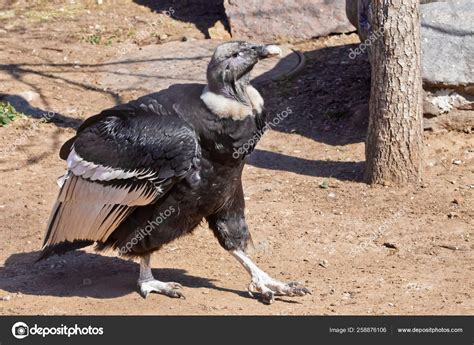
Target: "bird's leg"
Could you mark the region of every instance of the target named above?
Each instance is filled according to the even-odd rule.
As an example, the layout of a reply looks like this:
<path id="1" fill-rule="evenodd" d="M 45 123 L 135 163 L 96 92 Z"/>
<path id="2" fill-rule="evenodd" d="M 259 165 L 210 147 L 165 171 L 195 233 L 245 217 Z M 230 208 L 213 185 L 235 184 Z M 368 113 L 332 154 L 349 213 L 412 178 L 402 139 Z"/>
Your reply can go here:
<path id="1" fill-rule="evenodd" d="M 141 257 L 140 266 L 140 273 L 138 281 L 137 280 L 138 287 L 143 298 L 146 298 L 150 292 L 154 292 L 175 298 L 185 298 L 184 296 L 178 289 L 183 288 L 179 283 L 171 282 L 164 282 L 154 279 L 151 269 L 150 264 L 150 260 L 151 254 L 146 255 Z"/>
<path id="2" fill-rule="evenodd" d="M 253 296 L 252 293 L 257 292 L 261 293 L 262 299 L 264 303 L 269 304 L 274 303 L 274 296 L 303 296 L 311 292 L 301 284 L 296 282 L 284 283 L 272 278 L 258 267 L 242 250 L 235 250 L 230 252 L 243 266 L 248 271 L 251 276 L 251 282 L 248 288 L 250 295 Z"/>

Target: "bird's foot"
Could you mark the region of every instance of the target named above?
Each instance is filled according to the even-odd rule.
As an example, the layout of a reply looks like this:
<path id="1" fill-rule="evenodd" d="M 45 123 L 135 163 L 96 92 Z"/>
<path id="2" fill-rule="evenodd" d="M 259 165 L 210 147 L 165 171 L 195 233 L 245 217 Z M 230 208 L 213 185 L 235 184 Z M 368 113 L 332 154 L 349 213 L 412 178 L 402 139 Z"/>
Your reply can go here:
<path id="1" fill-rule="evenodd" d="M 304 296 L 307 294 L 311 294 L 310 290 L 303 286 L 301 283 L 295 282 L 284 283 L 273 279 L 267 276 L 262 279 L 253 279 L 248 288 L 249 293 L 252 297 L 256 292 L 261 294 L 262 302 L 266 304 L 272 304 L 275 300 L 275 296 Z"/>
<path id="2" fill-rule="evenodd" d="M 174 298 L 180 298 L 185 299 L 185 297 L 178 289 L 182 288 L 181 284 L 173 282 L 163 282 L 152 279 L 154 280 L 138 281 L 138 286 L 140 293 L 143 298 L 147 297 L 149 293 L 153 292 L 165 295 Z"/>
<path id="3" fill-rule="evenodd" d="M 235 250 L 230 252 L 244 267 L 250 274 L 252 278 L 251 282 L 248 288 L 249 293 L 252 297 L 254 292 L 261 293 L 262 302 L 266 304 L 272 304 L 275 300 L 275 296 L 303 296 L 307 294 L 311 294 L 310 290 L 306 288 L 300 283 L 296 282 L 284 283 L 272 278 L 258 267 L 243 250 Z"/>

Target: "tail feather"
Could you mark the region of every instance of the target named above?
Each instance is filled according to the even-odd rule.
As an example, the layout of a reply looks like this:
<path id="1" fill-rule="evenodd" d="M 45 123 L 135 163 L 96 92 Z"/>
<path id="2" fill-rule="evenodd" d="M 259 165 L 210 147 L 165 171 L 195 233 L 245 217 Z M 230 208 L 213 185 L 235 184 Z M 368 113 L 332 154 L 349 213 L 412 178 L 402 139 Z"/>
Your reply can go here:
<path id="1" fill-rule="evenodd" d="M 66 253 L 66 252 L 82 248 L 93 244 L 95 241 L 85 240 L 79 240 L 71 242 L 67 241 L 52 245 L 47 246 L 43 248 L 41 254 L 36 260 L 36 262 L 40 261 L 49 257 L 53 255 L 58 255 Z"/>

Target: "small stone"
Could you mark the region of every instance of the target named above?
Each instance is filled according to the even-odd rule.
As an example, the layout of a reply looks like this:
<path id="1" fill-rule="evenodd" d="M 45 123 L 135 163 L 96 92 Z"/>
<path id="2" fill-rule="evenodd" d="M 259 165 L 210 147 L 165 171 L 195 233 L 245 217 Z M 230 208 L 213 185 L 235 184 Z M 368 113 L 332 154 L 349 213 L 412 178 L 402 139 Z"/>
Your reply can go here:
<path id="1" fill-rule="evenodd" d="M 319 263 L 320 266 L 324 268 L 327 268 L 328 266 L 328 261 L 326 260 L 321 260 Z"/>
<path id="2" fill-rule="evenodd" d="M 12 298 L 11 297 L 10 295 L 7 295 L 3 297 L 0 299 L 3 301 L 8 301 Z"/>
<path id="3" fill-rule="evenodd" d="M 452 161 L 452 164 L 457 165 L 461 165 L 462 163 L 462 161 L 458 159 L 456 159 Z"/>
<path id="4" fill-rule="evenodd" d="M 386 243 L 383 243 L 383 246 L 387 248 L 394 249 L 398 249 L 396 245 L 392 243 L 388 242 L 384 242 Z"/>
<path id="5" fill-rule="evenodd" d="M 344 292 L 342 295 L 341 299 L 346 300 L 348 300 L 352 298 L 352 297 L 351 293 L 347 292 Z"/>
<path id="6" fill-rule="evenodd" d="M 449 212 L 448 214 L 448 218 L 451 219 L 459 217 L 457 213 L 453 212 Z"/>
<path id="7" fill-rule="evenodd" d="M 24 99 L 28 102 L 32 102 L 40 99 L 40 95 L 36 92 L 32 91 L 25 91 L 20 93 L 17 95 L 21 97 Z"/>
<path id="8" fill-rule="evenodd" d="M 211 39 L 215 39 L 220 40 L 230 39 L 231 37 L 230 33 L 225 29 L 225 27 L 221 21 L 217 21 L 214 26 L 208 29 L 209 36 Z"/>
<path id="9" fill-rule="evenodd" d="M 162 40 L 166 40 L 169 36 L 166 34 L 161 34 L 160 36 L 159 34 L 159 39 Z"/>

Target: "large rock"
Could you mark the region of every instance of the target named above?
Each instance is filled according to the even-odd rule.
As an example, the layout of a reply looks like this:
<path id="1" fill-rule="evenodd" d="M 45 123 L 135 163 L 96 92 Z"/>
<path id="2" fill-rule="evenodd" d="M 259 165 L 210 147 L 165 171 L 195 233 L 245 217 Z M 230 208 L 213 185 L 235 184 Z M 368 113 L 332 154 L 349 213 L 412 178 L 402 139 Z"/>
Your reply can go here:
<path id="1" fill-rule="evenodd" d="M 422 65 L 423 71 L 422 73 L 424 82 L 433 85 L 445 85 L 457 87 L 474 84 L 474 0 L 460 0 L 455 2 L 438 2 L 427 4 L 421 6 L 422 20 L 422 28 L 421 33 L 423 54 Z"/>
<path id="2" fill-rule="evenodd" d="M 357 11 L 358 3 L 359 0 L 346 0 L 346 15 L 349 20 L 354 27 L 358 28 L 358 15 Z M 423 4 L 435 2 L 451 2 L 456 0 L 420 0 L 420 4 Z"/>
<path id="3" fill-rule="evenodd" d="M 422 75 L 425 85 L 458 88 L 474 84 L 474 0 L 441 1 L 423 0 L 421 7 Z M 348 18 L 357 28 L 362 18 L 367 18 L 367 13 L 358 13 L 358 2 L 368 2 L 368 0 L 346 0 L 346 13 Z M 361 41 L 365 41 L 368 35 L 362 29 L 359 33 Z"/>
<path id="4" fill-rule="evenodd" d="M 354 27 L 350 24 L 345 15 L 345 5 L 344 0 L 225 0 L 224 5 L 231 29 L 232 37 L 270 42 L 277 41 L 297 41 L 330 34 L 354 31 Z"/>

